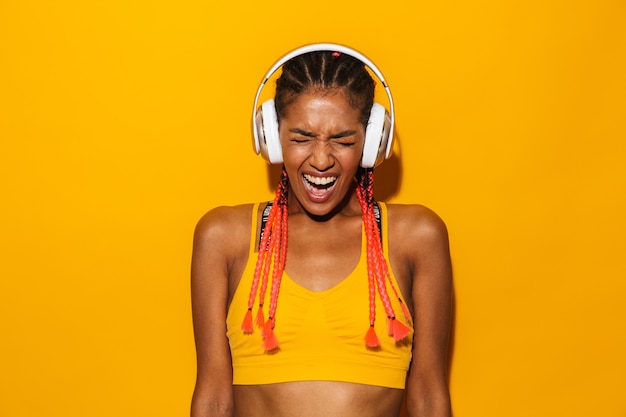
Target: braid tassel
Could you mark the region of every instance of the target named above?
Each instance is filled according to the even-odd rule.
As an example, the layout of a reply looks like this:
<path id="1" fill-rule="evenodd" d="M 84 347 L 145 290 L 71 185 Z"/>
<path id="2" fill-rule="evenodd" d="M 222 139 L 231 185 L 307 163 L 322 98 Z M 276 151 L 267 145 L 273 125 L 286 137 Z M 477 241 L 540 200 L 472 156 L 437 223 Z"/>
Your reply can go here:
<path id="1" fill-rule="evenodd" d="M 395 341 L 398 342 L 402 340 L 408 336 L 411 330 L 408 326 L 404 325 L 400 320 L 398 320 L 394 317 L 391 318 L 391 323 L 392 335 Z"/>
<path id="2" fill-rule="evenodd" d="M 244 317 L 241 328 L 245 334 L 249 334 L 253 333 L 252 308 L 248 308 L 248 309 Z"/>
<path id="3" fill-rule="evenodd" d="M 365 337 L 366 346 L 371 349 L 375 349 L 380 348 L 380 342 L 376 334 L 374 327 L 374 325 L 370 325 Z"/>
<path id="4" fill-rule="evenodd" d="M 279 344 L 273 329 L 274 329 L 274 319 L 270 317 L 265 324 L 262 332 L 263 338 L 263 347 L 267 352 L 272 351 L 278 348 Z"/>

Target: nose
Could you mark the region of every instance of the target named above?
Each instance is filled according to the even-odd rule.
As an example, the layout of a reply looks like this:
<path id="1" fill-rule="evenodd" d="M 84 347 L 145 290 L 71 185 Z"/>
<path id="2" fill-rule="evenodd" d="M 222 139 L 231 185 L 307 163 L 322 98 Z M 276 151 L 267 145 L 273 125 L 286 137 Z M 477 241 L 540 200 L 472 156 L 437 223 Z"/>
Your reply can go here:
<path id="1" fill-rule="evenodd" d="M 334 166 L 335 160 L 332 154 L 330 144 L 326 142 L 319 142 L 319 141 L 314 144 L 312 155 L 310 157 L 310 163 L 312 167 L 321 172 L 325 171 L 329 169 Z"/>

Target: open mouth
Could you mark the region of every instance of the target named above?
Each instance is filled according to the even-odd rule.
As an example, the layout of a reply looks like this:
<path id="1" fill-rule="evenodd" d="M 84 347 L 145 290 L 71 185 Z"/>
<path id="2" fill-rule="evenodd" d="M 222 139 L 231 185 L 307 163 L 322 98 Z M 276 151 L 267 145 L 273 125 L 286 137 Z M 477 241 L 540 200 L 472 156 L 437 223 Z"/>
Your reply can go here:
<path id="1" fill-rule="evenodd" d="M 322 196 L 329 192 L 333 187 L 336 184 L 337 178 L 336 176 L 318 177 L 307 174 L 303 174 L 303 177 L 305 186 L 309 192 L 316 196 Z"/>

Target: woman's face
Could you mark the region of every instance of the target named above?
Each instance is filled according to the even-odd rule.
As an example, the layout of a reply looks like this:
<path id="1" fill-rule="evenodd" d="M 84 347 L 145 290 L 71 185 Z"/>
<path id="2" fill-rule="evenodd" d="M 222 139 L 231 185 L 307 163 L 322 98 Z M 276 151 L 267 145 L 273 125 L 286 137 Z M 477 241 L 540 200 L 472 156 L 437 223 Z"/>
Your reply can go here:
<path id="1" fill-rule="evenodd" d="M 293 102 L 285 108 L 284 116 L 279 120 L 279 129 L 284 163 L 290 182 L 291 194 L 305 211 L 316 216 L 323 216 L 329 214 L 343 202 L 348 192 L 352 190 L 353 180 L 361 159 L 365 129 L 359 120 L 360 110 L 351 106 L 342 88 L 330 90 L 316 90 L 301 95 Z"/>

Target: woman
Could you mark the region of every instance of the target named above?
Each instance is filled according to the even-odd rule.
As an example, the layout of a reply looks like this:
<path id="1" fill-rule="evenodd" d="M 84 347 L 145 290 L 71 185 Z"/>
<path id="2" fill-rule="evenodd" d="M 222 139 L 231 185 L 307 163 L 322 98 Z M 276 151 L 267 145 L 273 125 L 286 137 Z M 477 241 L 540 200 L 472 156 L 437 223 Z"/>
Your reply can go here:
<path id="1" fill-rule="evenodd" d="M 409 416 L 451 416 L 447 377 L 447 346 L 450 317 L 451 270 L 446 227 L 436 214 L 420 205 L 387 205 L 373 200 L 373 161 L 365 161 L 364 150 L 374 115 L 374 81 L 361 61 L 372 63 L 346 47 L 322 45 L 290 55 L 276 84 L 275 101 L 263 106 L 263 111 L 276 113 L 267 120 L 261 115 L 258 129 L 275 128 L 279 147 L 269 151 L 270 162 L 283 162 L 282 176 L 274 202 L 212 209 L 199 222 L 195 233 L 192 266 L 192 299 L 198 370 L 191 412 L 192 417 L 223 416 L 254 417 L 309 416 L 398 417 L 405 394 Z"/>

